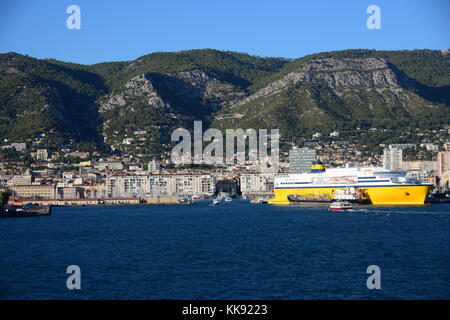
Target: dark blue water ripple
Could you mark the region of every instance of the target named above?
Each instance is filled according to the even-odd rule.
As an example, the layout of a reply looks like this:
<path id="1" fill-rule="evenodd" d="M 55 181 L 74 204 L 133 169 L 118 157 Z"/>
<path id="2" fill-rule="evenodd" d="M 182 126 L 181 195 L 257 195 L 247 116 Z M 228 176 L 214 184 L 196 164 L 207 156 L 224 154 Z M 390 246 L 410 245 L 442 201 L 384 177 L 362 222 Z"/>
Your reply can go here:
<path id="1" fill-rule="evenodd" d="M 52 216 L 26 219 L 0 219 L 0 298 L 5 299 L 343 299 L 450 299 L 450 205 L 411 207 L 363 207 L 352 212 L 332 213 L 325 208 L 295 207 L 277 207 L 265 205 L 254 205 L 242 200 L 218 207 L 210 207 L 207 201 L 188 206 L 148 206 L 55 208 Z M 69 291 L 66 286 L 66 267 L 73 264 L 79 265 L 82 273 L 82 289 Z M 374 264 L 381 267 L 381 290 L 368 290 L 366 286 L 366 267 Z"/>

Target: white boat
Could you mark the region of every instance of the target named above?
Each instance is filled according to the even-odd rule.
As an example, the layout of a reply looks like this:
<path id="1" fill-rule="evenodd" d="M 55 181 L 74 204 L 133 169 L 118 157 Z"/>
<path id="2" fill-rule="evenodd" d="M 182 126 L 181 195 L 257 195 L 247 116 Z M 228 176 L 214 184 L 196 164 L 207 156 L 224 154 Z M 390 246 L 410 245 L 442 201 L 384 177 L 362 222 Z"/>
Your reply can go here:
<path id="1" fill-rule="evenodd" d="M 338 200 L 330 204 L 330 210 L 337 211 L 341 211 L 354 209 L 351 203 L 347 201 Z"/>
<path id="2" fill-rule="evenodd" d="M 223 200 L 226 202 L 232 202 L 232 198 L 228 196 L 229 197 L 227 197 Z"/>
<path id="3" fill-rule="evenodd" d="M 211 204 L 212 206 L 216 206 L 220 204 L 220 200 L 218 199 L 213 199 L 213 202 Z"/>
<path id="4" fill-rule="evenodd" d="M 178 202 L 181 204 L 192 204 L 192 202 L 191 198 L 186 197 L 183 197 L 179 198 Z"/>

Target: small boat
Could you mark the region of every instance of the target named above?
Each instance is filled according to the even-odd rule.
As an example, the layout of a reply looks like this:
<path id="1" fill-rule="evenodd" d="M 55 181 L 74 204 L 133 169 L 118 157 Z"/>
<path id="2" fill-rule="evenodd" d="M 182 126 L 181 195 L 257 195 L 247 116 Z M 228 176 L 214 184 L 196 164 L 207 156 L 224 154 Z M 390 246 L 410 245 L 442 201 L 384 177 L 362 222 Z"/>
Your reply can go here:
<path id="1" fill-rule="evenodd" d="M 340 211 L 349 210 L 353 209 L 353 204 L 347 201 L 338 200 L 330 204 L 330 210 L 336 211 Z"/>
<path id="2" fill-rule="evenodd" d="M 250 202 L 250 203 L 255 204 L 267 204 L 268 202 L 268 200 L 261 198 L 256 199 L 255 197 L 255 199 L 251 199 Z"/>
<path id="3" fill-rule="evenodd" d="M 183 197 L 179 198 L 178 202 L 181 204 L 192 204 L 192 200 L 190 198 L 186 197 Z"/>
<path id="4" fill-rule="evenodd" d="M 212 201 L 211 206 L 216 206 L 220 204 L 220 200 L 218 199 L 213 199 L 213 203 Z"/>
<path id="5" fill-rule="evenodd" d="M 0 208 L 0 218 L 7 218 L 26 217 L 35 217 L 41 215 L 37 212 L 29 211 L 27 211 L 20 207 L 14 208 L 11 207 L 7 208 Z"/>
<path id="6" fill-rule="evenodd" d="M 229 197 L 227 197 L 223 200 L 226 202 L 232 202 L 232 198 L 228 196 Z"/>

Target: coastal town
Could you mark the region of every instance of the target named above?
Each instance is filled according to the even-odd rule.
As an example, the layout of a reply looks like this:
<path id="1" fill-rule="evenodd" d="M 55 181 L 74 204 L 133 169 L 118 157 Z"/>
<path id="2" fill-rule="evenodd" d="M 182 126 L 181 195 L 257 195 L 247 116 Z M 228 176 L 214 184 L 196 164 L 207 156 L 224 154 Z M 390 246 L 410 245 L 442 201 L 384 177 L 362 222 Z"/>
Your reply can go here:
<path id="1" fill-rule="evenodd" d="M 430 183 L 434 185 L 432 192 L 444 194 L 449 191 L 450 169 L 450 144 L 448 140 L 450 128 L 431 132 L 435 139 L 424 138 L 421 143 L 379 144 L 379 154 L 368 153 L 366 146 L 340 139 L 339 132 L 332 132 L 325 140 L 319 132 L 312 136 L 313 140 L 307 140 L 300 144 L 289 140 L 280 151 L 280 164 L 278 172 L 268 172 L 265 165 L 248 161 L 242 165 L 201 166 L 189 165 L 174 165 L 170 159 L 170 152 L 163 153 L 147 162 L 139 159 L 131 154 L 120 154 L 101 155 L 98 151 L 90 152 L 77 150 L 70 144 L 62 145 L 59 152 L 40 147 L 40 139 L 31 142 L 14 142 L 4 141 L 2 151 L 12 151 L 25 159 L 27 154 L 31 161 L 0 159 L 0 190 L 8 195 L 8 204 L 13 205 L 33 204 L 66 206 L 87 205 L 152 204 L 165 204 L 186 203 L 193 199 L 206 199 L 222 193 L 232 196 L 259 199 L 269 199 L 273 196 L 274 178 L 291 173 L 304 173 L 309 171 L 311 162 L 319 159 L 327 168 L 352 167 L 381 167 L 394 171 L 405 171 L 407 177 L 412 178 L 422 183 Z"/>
<path id="2" fill-rule="evenodd" d="M 397 1 L 179 1 L 5 1 L 1 1 L 0 84 L 0 299 L 10 303 L 14 314 L 23 310 L 15 300 L 45 309 L 41 314 L 64 314 L 42 302 L 77 301 L 69 313 L 89 314 L 79 308 L 89 300 L 100 302 L 102 310 L 131 314 L 128 305 L 113 302 L 111 307 L 102 301 L 138 301 L 149 317 L 173 319 L 289 319 L 312 312 L 355 313 L 349 301 L 378 304 L 368 310 L 387 314 L 378 301 L 415 301 L 404 310 L 425 309 L 419 300 L 450 300 L 450 160 L 450 1 L 401 0 Z M 327 305 L 322 309 L 313 299 Z"/>

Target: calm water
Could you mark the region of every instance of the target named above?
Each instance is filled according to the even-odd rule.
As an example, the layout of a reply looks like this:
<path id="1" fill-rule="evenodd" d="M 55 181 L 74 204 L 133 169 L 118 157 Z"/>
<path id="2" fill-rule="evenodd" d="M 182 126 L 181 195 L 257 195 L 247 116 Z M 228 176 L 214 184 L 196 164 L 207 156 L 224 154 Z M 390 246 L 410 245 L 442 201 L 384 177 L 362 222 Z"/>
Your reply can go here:
<path id="1" fill-rule="evenodd" d="M 5 299 L 319 299 L 424 299 L 450 299 L 450 205 L 441 205 L 414 207 L 363 207 L 352 212 L 332 213 L 325 208 L 311 207 L 279 207 L 251 204 L 243 199 L 218 207 L 212 207 L 205 201 L 189 206 L 153 206 L 54 208 L 52 216 L 26 219 L 0 219 L 0 298 Z M 81 290 L 69 291 L 66 286 L 66 267 L 73 264 L 81 266 Z M 374 264 L 381 267 L 381 290 L 368 290 L 366 286 L 366 268 Z"/>

